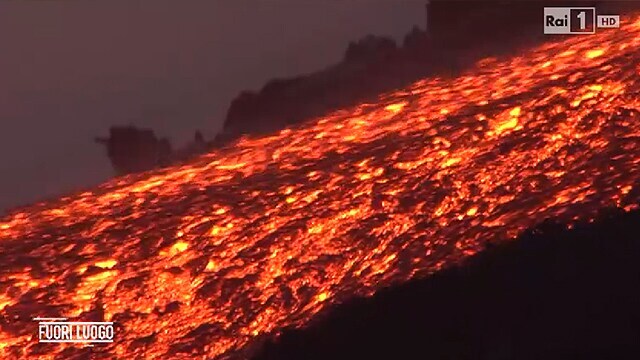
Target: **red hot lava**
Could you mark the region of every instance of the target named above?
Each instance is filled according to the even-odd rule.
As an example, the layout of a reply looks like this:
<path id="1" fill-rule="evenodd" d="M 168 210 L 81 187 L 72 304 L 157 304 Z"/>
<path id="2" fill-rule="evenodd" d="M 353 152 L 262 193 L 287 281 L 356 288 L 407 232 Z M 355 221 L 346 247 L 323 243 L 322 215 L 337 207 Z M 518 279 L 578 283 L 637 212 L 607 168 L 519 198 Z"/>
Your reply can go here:
<path id="1" fill-rule="evenodd" d="M 371 294 L 378 288 L 427 274 L 478 251 L 486 241 L 512 238 L 524 229 L 552 216 L 569 222 L 590 218 L 603 206 L 633 207 L 632 188 L 640 173 L 640 20 L 633 20 L 616 29 L 542 45 L 510 60 L 485 59 L 469 72 L 455 79 L 430 78 L 380 97 L 377 102 L 346 109 L 271 136 L 244 139 L 184 165 L 115 179 L 91 191 L 18 210 L 0 220 L 0 356 L 8 358 L 72 358 L 91 354 L 98 358 L 244 358 L 266 337 L 289 325 L 303 326 L 320 311 L 350 296 Z M 71 344 L 38 344 L 34 316 L 57 316 L 80 320 L 99 318 L 117 323 L 115 343 L 86 348 Z"/>

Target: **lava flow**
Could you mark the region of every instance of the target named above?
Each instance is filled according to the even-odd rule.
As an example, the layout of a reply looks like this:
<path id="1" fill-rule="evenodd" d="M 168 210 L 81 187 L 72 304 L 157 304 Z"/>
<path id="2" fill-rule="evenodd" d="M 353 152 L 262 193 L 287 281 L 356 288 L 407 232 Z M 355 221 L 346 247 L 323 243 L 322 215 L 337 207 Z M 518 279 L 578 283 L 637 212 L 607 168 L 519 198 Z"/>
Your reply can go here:
<path id="1" fill-rule="evenodd" d="M 568 222 L 591 219 L 604 205 L 632 209 L 639 198 L 636 185 L 640 175 L 640 18 L 633 18 L 619 28 L 542 45 L 508 60 L 486 59 L 456 79 L 430 78 L 380 97 L 377 102 L 342 110 L 270 136 L 246 138 L 180 166 L 114 179 L 91 191 L 20 209 L 0 219 L 0 355 L 4 358 L 180 358 L 245 358 L 255 351 L 262 340 L 286 326 L 304 326 L 320 311 L 355 295 L 369 295 L 379 288 L 429 274 L 480 250 L 487 241 L 506 240 L 549 217 Z M 35 316 L 116 322 L 115 343 L 86 347 L 70 344 L 38 344 Z"/>

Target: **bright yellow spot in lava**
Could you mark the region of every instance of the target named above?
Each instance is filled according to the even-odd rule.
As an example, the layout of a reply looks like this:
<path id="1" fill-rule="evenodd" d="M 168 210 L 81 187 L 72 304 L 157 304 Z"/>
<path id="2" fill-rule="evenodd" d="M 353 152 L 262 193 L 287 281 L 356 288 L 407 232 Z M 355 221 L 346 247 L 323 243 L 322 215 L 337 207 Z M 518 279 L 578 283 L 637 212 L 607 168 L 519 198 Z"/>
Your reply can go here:
<path id="1" fill-rule="evenodd" d="M 590 50 L 586 52 L 585 56 L 590 59 L 592 59 L 603 55 L 605 51 L 603 50 L 605 49 L 593 49 L 595 50 Z"/>
<path id="2" fill-rule="evenodd" d="M 391 104 L 385 107 L 385 110 L 389 111 L 393 113 L 397 113 L 401 111 L 407 104 L 403 102 L 399 103 Z"/>
<path id="3" fill-rule="evenodd" d="M 205 269 L 208 271 L 212 271 L 215 270 L 216 266 L 215 262 L 211 260 L 209 260 L 207 264 Z"/>
<path id="4" fill-rule="evenodd" d="M 471 216 L 473 216 L 477 213 L 478 209 L 477 207 L 473 207 L 469 209 L 466 213 L 466 215 Z"/>
<path id="5" fill-rule="evenodd" d="M 495 132 L 499 135 L 505 132 L 505 131 L 513 129 L 517 127 L 518 123 L 518 119 L 514 117 L 500 123 L 498 123 L 495 129 Z"/>
<path id="6" fill-rule="evenodd" d="M 86 281 L 90 283 L 93 282 L 100 282 L 118 274 L 118 272 L 116 271 L 111 270 L 109 271 L 105 271 L 86 277 Z"/>
<path id="7" fill-rule="evenodd" d="M 7 306 L 13 304 L 13 303 L 11 298 L 2 294 L 0 294 L 0 311 L 1 311 Z"/>
<path id="8" fill-rule="evenodd" d="M 171 256 L 183 252 L 187 249 L 189 245 L 187 242 L 183 241 L 178 241 L 172 245 L 168 253 L 163 251 L 162 254 Z"/>
<path id="9" fill-rule="evenodd" d="M 246 163 L 242 162 L 238 162 L 240 163 L 224 164 L 222 164 L 217 166 L 217 169 L 224 170 L 235 170 L 240 169 L 246 166 Z"/>
<path id="10" fill-rule="evenodd" d="M 307 230 L 308 233 L 311 234 L 317 234 L 321 233 L 324 227 L 323 224 L 318 224 L 316 225 L 310 226 Z"/>
<path id="11" fill-rule="evenodd" d="M 328 293 L 327 292 L 323 292 L 317 295 L 317 299 L 320 303 L 321 302 L 325 301 L 328 297 Z"/>
<path id="12" fill-rule="evenodd" d="M 102 268 L 111 268 L 117 264 L 117 261 L 113 259 L 110 259 L 101 261 L 95 263 L 95 266 Z"/>
<path id="13" fill-rule="evenodd" d="M 443 167 L 448 167 L 458 163 L 463 159 L 460 158 L 449 158 L 443 163 Z"/>
<path id="14" fill-rule="evenodd" d="M 576 52 L 576 50 L 570 49 L 565 51 L 564 51 L 557 56 L 564 58 L 569 57 L 575 54 Z"/>
<path id="15" fill-rule="evenodd" d="M 213 226 L 209 233 L 210 233 L 211 236 L 216 236 L 218 235 L 226 229 L 227 228 L 225 228 L 218 226 Z"/>
<path id="16" fill-rule="evenodd" d="M 188 247 L 188 244 L 189 243 L 180 241 L 181 242 L 176 242 L 173 246 L 174 250 L 175 249 L 179 252 L 185 251 Z"/>

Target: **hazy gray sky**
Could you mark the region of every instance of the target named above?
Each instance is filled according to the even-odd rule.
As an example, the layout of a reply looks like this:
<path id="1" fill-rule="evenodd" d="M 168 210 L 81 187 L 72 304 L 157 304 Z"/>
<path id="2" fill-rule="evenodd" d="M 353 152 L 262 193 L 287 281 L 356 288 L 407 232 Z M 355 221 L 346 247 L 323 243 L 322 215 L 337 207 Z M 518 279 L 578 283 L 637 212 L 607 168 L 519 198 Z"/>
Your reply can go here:
<path id="1" fill-rule="evenodd" d="M 35 1 L 0 1 L 0 213 L 8 208 L 99 183 L 112 174 L 104 149 L 93 143 L 94 136 L 106 135 L 111 124 L 131 124 L 153 128 L 160 136 L 167 136 L 177 145 L 191 138 L 195 129 L 201 129 L 208 139 L 219 130 L 231 100 L 243 89 L 259 89 L 268 79 L 315 71 L 339 60 L 348 42 L 370 33 L 392 36 L 399 40 L 414 24 L 422 26 L 424 22 L 423 0 L 145 0 Z"/>

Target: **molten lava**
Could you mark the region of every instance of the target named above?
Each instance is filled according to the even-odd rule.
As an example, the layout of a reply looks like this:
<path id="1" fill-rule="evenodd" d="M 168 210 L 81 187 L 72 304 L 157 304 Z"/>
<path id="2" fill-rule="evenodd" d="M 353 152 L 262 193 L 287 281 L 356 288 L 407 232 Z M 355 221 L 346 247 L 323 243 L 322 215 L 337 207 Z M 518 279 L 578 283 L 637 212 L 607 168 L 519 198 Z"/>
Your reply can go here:
<path id="1" fill-rule="evenodd" d="M 351 296 L 372 294 L 376 289 L 430 273 L 480 250 L 487 241 L 510 239 L 523 230 L 551 216 L 569 222 L 590 218 L 603 206 L 615 205 L 629 209 L 638 200 L 634 186 L 640 175 L 640 19 L 619 28 L 542 45 L 510 60 L 487 59 L 456 79 L 430 78 L 380 97 L 377 102 L 346 109 L 271 136 L 247 138 L 181 166 L 115 179 L 91 191 L 15 211 L 0 220 L 0 356 L 8 358 L 73 358 L 92 354 L 99 358 L 244 358 L 257 348 L 261 340 L 287 326 L 304 326 L 320 311 Z M 115 343 L 92 347 L 38 343 L 35 316 L 116 322 Z"/>

